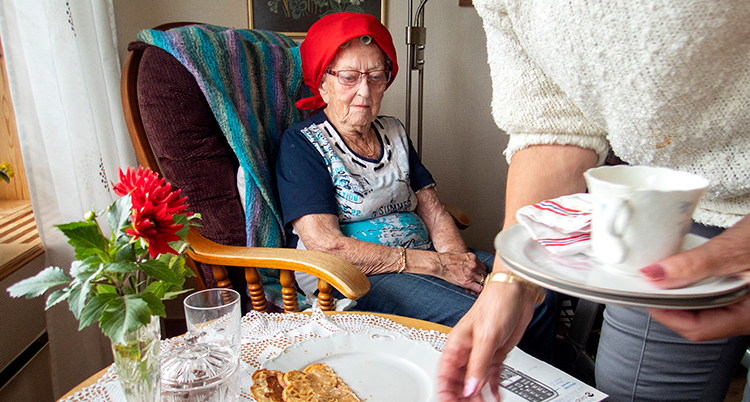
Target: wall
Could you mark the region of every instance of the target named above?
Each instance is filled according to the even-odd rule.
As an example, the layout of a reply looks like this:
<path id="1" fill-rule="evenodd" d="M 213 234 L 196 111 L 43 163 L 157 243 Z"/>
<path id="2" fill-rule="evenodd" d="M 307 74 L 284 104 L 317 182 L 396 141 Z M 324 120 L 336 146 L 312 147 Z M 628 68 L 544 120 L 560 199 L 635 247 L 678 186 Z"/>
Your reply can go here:
<path id="1" fill-rule="evenodd" d="M 485 37 L 480 18 L 472 7 L 458 7 L 458 0 L 431 0 L 426 7 L 427 44 L 426 48 L 423 161 L 436 179 L 441 199 L 459 206 L 472 218 L 472 226 L 463 233 L 469 245 L 490 252 L 494 250 L 492 243 L 502 224 L 504 204 L 504 186 L 507 169 L 502 153 L 508 138 L 495 126 L 490 113 L 491 85 L 486 57 Z M 140 29 L 149 28 L 165 22 L 184 21 L 197 21 L 238 28 L 247 28 L 247 4 L 245 0 L 115 0 L 115 10 L 121 59 L 126 53 L 126 47 Z M 407 2 L 403 0 L 386 0 L 388 14 L 386 22 L 394 38 L 402 72 L 386 94 L 380 113 L 404 118 L 405 92 L 405 64 L 406 60 L 405 29 L 407 22 Z M 412 98 L 416 100 L 416 73 Z"/>
<path id="2" fill-rule="evenodd" d="M 26 299 L 15 299 L 8 296 L 7 287 L 44 269 L 44 257 L 40 255 L 0 282 L 0 303 L 3 313 L 3 324 L 0 329 L 0 369 L 7 369 L 8 382 L 0 387 L 0 401 L 53 401 L 53 390 L 51 380 L 50 357 L 46 334 L 46 322 L 44 308 L 45 303 L 42 298 Z"/>

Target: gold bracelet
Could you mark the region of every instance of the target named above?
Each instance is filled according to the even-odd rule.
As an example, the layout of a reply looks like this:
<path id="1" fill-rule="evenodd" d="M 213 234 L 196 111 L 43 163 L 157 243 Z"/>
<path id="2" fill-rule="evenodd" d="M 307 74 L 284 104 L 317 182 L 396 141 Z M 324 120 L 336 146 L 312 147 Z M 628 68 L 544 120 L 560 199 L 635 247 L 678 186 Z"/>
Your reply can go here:
<path id="1" fill-rule="evenodd" d="M 545 289 L 511 273 L 493 273 L 488 274 L 483 283 L 483 286 L 487 286 L 491 282 L 516 283 L 529 289 L 535 290 L 538 293 L 535 301 L 535 305 L 541 304 L 545 300 L 547 291 Z"/>
<path id="2" fill-rule="evenodd" d="M 406 267 L 406 249 L 404 248 L 399 248 L 400 252 L 400 257 L 399 268 L 397 272 L 398 273 L 402 273 Z"/>

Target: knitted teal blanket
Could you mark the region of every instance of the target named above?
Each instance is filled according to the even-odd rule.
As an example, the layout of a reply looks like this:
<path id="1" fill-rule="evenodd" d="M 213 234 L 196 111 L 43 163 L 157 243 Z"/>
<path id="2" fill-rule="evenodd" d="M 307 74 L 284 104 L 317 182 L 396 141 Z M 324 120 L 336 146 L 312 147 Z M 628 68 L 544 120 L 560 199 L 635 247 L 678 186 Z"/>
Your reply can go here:
<path id="1" fill-rule="evenodd" d="M 293 103 L 309 92 L 303 81 L 299 49 L 294 41 L 281 34 L 257 30 L 238 30 L 208 25 L 194 25 L 163 31 L 143 30 L 136 37 L 141 41 L 168 51 L 192 73 L 205 96 L 228 142 L 234 151 L 246 175 L 246 221 L 247 247 L 281 247 L 284 242 L 283 222 L 275 194 L 273 174 L 279 142 L 284 130 L 302 120 L 303 114 Z"/>
<path id="2" fill-rule="evenodd" d="M 166 50 L 182 63 L 196 78 L 222 130 L 246 174 L 246 209 L 247 245 L 259 247 L 282 247 L 283 231 L 280 210 L 274 194 L 273 172 L 279 142 L 283 131 L 301 120 L 302 114 L 293 104 L 301 97 L 304 86 L 298 48 L 295 42 L 280 34 L 256 30 L 237 30 L 208 25 L 194 25 L 165 31 L 143 30 L 137 36 L 139 40 Z"/>

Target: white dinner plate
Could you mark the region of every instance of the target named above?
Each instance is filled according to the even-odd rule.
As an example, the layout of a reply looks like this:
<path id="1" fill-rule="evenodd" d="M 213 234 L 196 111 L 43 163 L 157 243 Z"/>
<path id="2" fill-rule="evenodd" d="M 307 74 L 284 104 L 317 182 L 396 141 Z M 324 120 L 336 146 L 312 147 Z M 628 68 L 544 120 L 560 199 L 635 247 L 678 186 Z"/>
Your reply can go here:
<path id="1" fill-rule="evenodd" d="M 435 379 L 441 353 L 428 343 L 409 339 L 399 333 L 382 329 L 373 329 L 366 333 L 338 332 L 328 337 L 307 339 L 286 349 L 277 356 L 263 363 L 263 368 L 285 371 L 294 370 L 301 370 L 311 364 L 320 362 L 328 364 L 359 397 L 362 401 L 425 402 L 437 401 Z"/>
<path id="2" fill-rule="evenodd" d="M 740 278 L 730 276 L 710 278 L 687 287 L 676 289 L 661 289 L 647 282 L 638 276 L 626 274 L 608 267 L 597 260 L 581 254 L 565 257 L 552 254 L 530 237 L 528 231 L 520 225 L 515 225 L 499 233 L 495 240 L 496 250 L 509 269 L 531 281 L 559 292 L 600 302 L 647 307 L 683 308 L 688 309 L 715 307 L 730 304 L 748 292 L 748 284 Z M 684 250 L 696 247 L 707 240 L 689 233 L 685 239 Z"/>

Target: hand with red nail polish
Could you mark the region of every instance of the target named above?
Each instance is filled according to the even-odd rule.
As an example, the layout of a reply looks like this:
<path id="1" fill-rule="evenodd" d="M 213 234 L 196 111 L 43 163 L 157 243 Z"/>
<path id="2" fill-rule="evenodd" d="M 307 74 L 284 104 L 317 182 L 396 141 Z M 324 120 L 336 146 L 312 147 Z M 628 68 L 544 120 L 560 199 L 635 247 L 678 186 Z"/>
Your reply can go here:
<path id="1" fill-rule="evenodd" d="M 440 362 L 438 372 L 438 397 L 441 402 L 469 401 L 474 402 L 493 402 L 483 399 L 481 389 L 488 383 L 494 399 L 500 402 L 499 385 L 499 374 L 506 356 L 520 341 L 534 313 L 536 293 L 523 286 L 505 283 L 492 283 L 485 287 L 473 306 L 451 331 Z M 502 267 L 502 263 L 496 260 L 495 267 Z"/>
<path id="2" fill-rule="evenodd" d="M 641 269 L 642 276 L 657 287 L 672 288 L 684 286 L 713 276 L 734 275 L 741 277 L 750 283 L 750 214 L 720 235 L 700 246 Z M 701 341 L 750 334 L 750 295 L 730 306 L 701 310 L 682 310 L 648 309 L 653 317 L 690 340 Z"/>
<path id="3" fill-rule="evenodd" d="M 726 275 L 746 274 L 750 269 L 750 216 L 747 216 L 723 233 L 700 246 L 665 259 L 655 264 L 642 268 L 641 272 L 644 278 L 660 288 L 673 288 L 685 286 L 703 279 L 715 276 Z"/>

